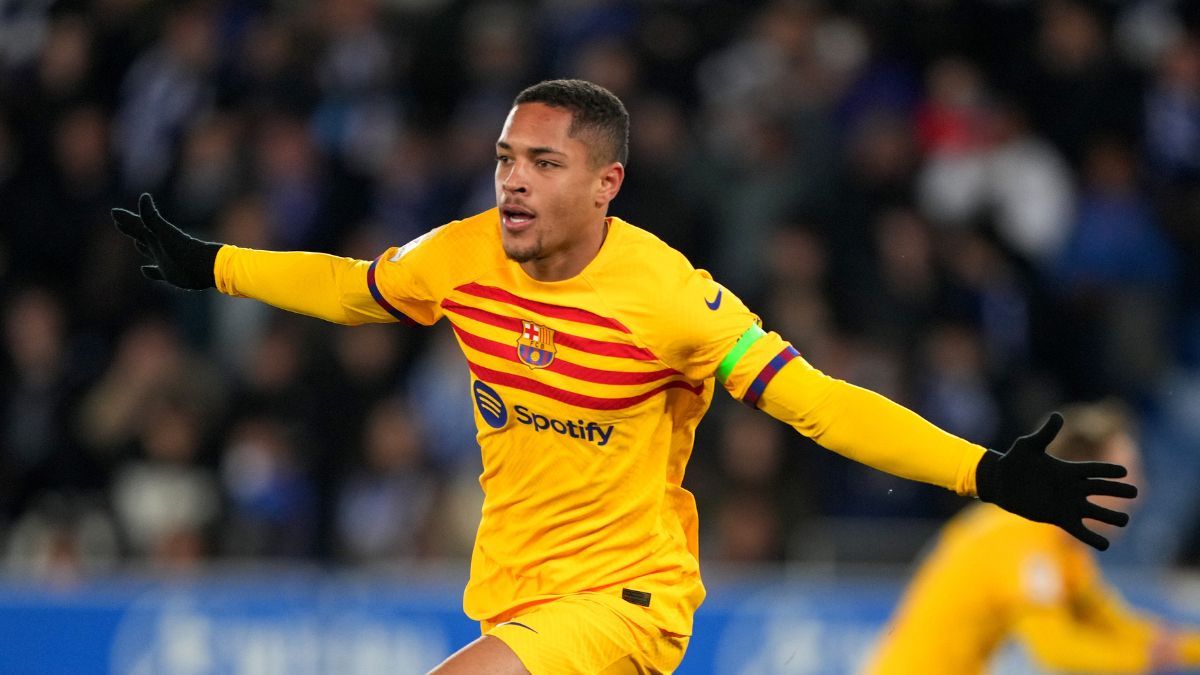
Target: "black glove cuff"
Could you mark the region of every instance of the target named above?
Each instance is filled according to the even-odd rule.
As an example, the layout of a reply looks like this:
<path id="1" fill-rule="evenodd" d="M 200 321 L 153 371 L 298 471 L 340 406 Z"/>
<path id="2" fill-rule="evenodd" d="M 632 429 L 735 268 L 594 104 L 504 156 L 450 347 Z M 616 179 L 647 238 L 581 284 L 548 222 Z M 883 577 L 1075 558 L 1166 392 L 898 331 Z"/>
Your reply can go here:
<path id="1" fill-rule="evenodd" d="M 976 472 L 976 481 L 977 495 L 981 501 L 995 503 L 1000 489 L 998 477 L 998 462 L 1004 455 L 988 449 L 978 462 Z"/>
<path id="2" fill-rule="evenodd" d="M 219 243 L 205 242 L 199 242 L 203 245 L 195 247 L 195 259 L 187 261 L 198 282 L 206 284 L 205 288 L 215 287 L 215 275 L 214 270 L 217 254 L 223 245 Z"/>

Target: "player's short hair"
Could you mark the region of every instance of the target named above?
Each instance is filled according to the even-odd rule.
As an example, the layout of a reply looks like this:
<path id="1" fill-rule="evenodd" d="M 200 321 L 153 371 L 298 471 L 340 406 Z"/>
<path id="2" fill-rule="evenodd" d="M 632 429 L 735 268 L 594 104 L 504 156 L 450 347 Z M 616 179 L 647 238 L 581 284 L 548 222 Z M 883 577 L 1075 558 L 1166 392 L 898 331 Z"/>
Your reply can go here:
<path id="1" fill-rule="evenodd" d="M 1081 403 L 1065 406 L 1062 410 L 1064 421 L 1063 428 L 1048 448 L 1049 453 L 1061 459 L 1072 461 L 1094 461 L 1102 459 L 1107 444 L 1118 435 L 1133 433 L 1132 415 L 1124 404 L 1114 399 L 1107 399 L 1094 403 Z"/>
<path id="2" fill-rule="evenodd" d="M 573 138 L 588 137 L 591 160 L 596 166 L 610 162 L 626 163 L 628 159 L 629 131 L 629 115 L 624 105 L 618 97 L 605 88 L 587 81 L 576 79 L 557 79 L 540 82 L 521 91 L 514 100 L 514 106 L 526 103 L 542 103 L 549 106 L 569 110 L 573 117 L 568 133 Z"/>

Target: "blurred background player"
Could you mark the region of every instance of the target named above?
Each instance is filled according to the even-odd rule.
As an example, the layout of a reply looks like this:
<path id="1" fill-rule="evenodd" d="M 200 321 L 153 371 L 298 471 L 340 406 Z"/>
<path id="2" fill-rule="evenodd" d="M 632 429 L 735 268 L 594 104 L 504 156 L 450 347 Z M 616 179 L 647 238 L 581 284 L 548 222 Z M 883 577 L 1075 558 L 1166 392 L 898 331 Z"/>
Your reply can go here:
<path id="1" fill-rule="evenodd" d="M 1052 671 L 1131 673 L 1200 668 L 1200 629 L 1180 629 L 1128 606 L 1104 579 L 1091 551 L 1057 529 L 1019 518 L 985 503 L 969 507 L 949 522 L 931 553 L 926 557 L 887 627 L 865 672 L 874 675 L 922 672 L 961 675 L 983 672 L 1008 637 L 1019 640 L 1036 663 Z M 1064 410 L 1065 425 L 1047 451 L 1064 460 L 1117 462 L 1129 468 L 1129 481 L 1140 482 L 1141 452 L 1126 408 L 1112 399 L 1097 403 L 1072 405 Z M 1112 503 L 1112 497 L 1095 497 L 1096 503 Z M 1097 526 L 1110 535 L 1115 528 Z"/>

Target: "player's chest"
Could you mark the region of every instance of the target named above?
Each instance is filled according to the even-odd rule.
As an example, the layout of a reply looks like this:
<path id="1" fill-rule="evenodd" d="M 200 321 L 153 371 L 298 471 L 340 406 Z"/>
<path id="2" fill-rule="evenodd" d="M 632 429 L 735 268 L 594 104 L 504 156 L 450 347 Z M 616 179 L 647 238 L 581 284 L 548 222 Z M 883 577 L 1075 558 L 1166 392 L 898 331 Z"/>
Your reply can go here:
<path id="1" fill-rule="evenodd" d="M 604 305 L 586 292 L 556 294 L 523 292 L 480 282 L 460 286 L 443 300 L 442 306 L 474 377 L 488 384 L 523 391 L 579 410 L 616 411 L 627 409 L 668 388 L 676 387 L 681 374 L 663 364 L 619 318 L 604 310 Z"/>

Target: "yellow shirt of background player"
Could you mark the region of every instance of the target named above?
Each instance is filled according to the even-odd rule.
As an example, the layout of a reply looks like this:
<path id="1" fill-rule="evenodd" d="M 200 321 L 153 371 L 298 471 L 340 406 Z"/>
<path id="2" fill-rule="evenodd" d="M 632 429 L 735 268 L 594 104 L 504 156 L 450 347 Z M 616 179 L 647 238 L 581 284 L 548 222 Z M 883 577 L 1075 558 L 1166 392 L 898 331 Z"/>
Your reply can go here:
<path id="1" fill-rule="evenodd" d="M 891 620 L 885 627 L 865 673 L 873 675 L 916 673 L 966 675 L 983 672 L 1005 639 L 1018 638 L 1037 661 L 1047 667 L 1074 672 L 1132 673 L 1148 670 L 1157 624 L 1131 610 L 1103 580 L 1090 551 L 1057 527 L 1029 521 L 987 504 L 971 506 L 949 522 L 935 547 L 923 561 Z M 1200 664 L 1200 636 L 1188 635 L 1181 646 L 1186 659 Z"/>

